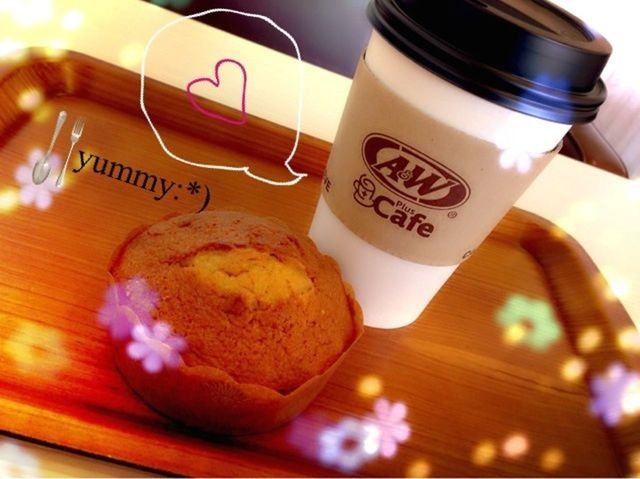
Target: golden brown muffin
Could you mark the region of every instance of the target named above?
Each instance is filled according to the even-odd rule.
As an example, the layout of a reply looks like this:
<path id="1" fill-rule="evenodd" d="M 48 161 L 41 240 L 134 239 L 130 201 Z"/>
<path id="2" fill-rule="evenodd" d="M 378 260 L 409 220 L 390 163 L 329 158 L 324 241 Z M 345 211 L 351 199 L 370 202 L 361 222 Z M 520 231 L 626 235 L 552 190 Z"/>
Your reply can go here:
<path id="1" fill-rule="evenodd" d="M 238 212 L 215 211 L 176 217 L 134 231 L 113 255 L 110 271 L 114 281 L 121 284 L 132 278 L 142 278 L 160 297 L 153 320 L 168 322 L 174 333 L 186 338 L 187 348 L 182 354 L 182 364 L 176 369 L 167 368 L 156 374 L 150 374 L 126 354 L 126 341 L 119 343 L 116 358 L 121 371 L 134 390 L 162 413 L 193 426 L 224 433 L 253 432 L 275 427 L 298 413 L 317 395 L 342 357 L 362 332 L 362 315 L 350 287 L 342 282 L 338 266 L 332 259 L 319 253 L 311 240 L 295 233 L 279 222 Z"/>

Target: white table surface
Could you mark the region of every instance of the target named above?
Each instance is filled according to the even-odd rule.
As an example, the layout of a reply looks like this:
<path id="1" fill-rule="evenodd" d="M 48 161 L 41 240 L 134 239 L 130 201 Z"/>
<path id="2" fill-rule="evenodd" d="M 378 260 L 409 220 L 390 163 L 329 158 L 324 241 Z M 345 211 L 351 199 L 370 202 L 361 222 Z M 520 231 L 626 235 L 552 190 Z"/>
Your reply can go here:
<path id="1" fill-rule="evenodd" d="M 602 272 L 636 324 L 640 319 L 640 254 L 638 246 L 640 235 L 640 181 L 627 180 L 559 155 L 517 202 L 518 207 L 535 213 L 559 225 L 580 242 Z M 73 49 L 138 72 L 143 47 L 154 31 L 179 16 L 163 9 L 137 0 L 38 0 L 8 1 L 0 0 L 0 53 L 16 47 L 41 46 Z M 180 26 L 180 36 L 174 35 L 170 43 L 163 43 L 164 61 L 148 64 L 148 76 L 179 87 L 184 85 L 185 72 L 197 71 L 210 62 L 212 48 L 220 48 L 227 57 L 239 59 L 245 64 L 269 65 L 269 72 L 261 72 L 261 81 L 253 83 L 247 97 L 250 113 L 289 127 L 295 127 L 295 107 L 298 97 L 296 59 L 194 21 L 189 20 Z M 306 63 L 304 67 L 304 102 L 302 129 L 305 133 L 329 141 L 333 140 L 351 83 L 350 79 Z M 37 476 L 139 476 L 144 474 L 135 470 L 0 436 L 0 476 L 13 463 L 17 444 L 24 460 L 28 456 L 36 461 Z M 216 100 L 233 106 L 233 99 L 217 96 Z M 37 6 L 23 9 L 31 3 Z"/>

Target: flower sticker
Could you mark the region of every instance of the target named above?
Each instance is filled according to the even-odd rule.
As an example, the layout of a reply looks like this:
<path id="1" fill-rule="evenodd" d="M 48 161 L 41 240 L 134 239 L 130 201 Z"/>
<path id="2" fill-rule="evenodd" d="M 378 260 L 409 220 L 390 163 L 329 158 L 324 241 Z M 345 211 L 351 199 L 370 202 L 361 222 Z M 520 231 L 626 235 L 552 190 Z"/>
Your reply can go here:
<path id="1" fill-rule="evenodd" d="M 591 408 L 591 412 L 600 417 L 607 426 L 616 426 L 624 416 L 640 413 L 640 372 L 627 370 L 623 364 L 617 362 L 610 365 L 606 372 L 593 378 L 591 382 L 591 389 L 593 397 Z"/>
<path id="2" fill-rule="evenodd" d="M 133 328 L 132 335 L 132 340 L 127 347 L 127 353 L 131 359 L 142 361 L 143 368 L 150 374 L 155 374 L 161 371 L 165 366 L 172 369 L 178 368 L 182 360 L 180 353 L 184 351 L 187 345 L 186 341 L 183 337 L 172 334 L 172 329 L 170 325 L 164 322 L 159 321 L 151 326 L 144 324 L 138 324 Z"/>
<path id="3" fill-rule="evenodd" d="M 542 351 L 546 350 L 561 337 L 562 329 L 556 318 L 553 310 L 547 302 L 528 298 L 522 295 L 515 294 L 511 296 L 497 313 L 496 320 L 505 330 L 505 338 L 510 342 L 524 344 L 535 350 Z"/>
<path id="4" fill-rule="evenodd" d="M 15 179 L 19 185 L 20 190 L 19 197 L 20 203 L 24 206 L 34 206 L 38 209 L 43 211 L 48 209 L 51 205 L 53 201 L 53 196 L 61 191 L 55 184 L 55 175 L 50 174 L 46 181 L 39 185 L 33 184 L 32 174 L 34 166 L 36 163 L 44 158 L 44 152 L 39 149 L 33 149 L 29 154 L 26 164 L 19 166 L 15 172 Z M 61 163 L 59 155 L 53 154 L 48 157 L 52 172 L 59 170 Z"/>
<path id="5" fill-rule="evenodd" d="M 532 157 L 526 152 L 513 149 L 506 149 L 501 152 L 499 160 L 501 168 L 509 170 L 509 169 L 513 169 L 522 174 L 526 174 L 531 168 L 533 163 L 532 161 Z"/>
<path id="6" fill-rule="evenodd" d="M 142 366 L 149 374 L 155 374 L 161 371 L 165 366 L 169 368 L 178 368 L 182 362 L 181 353 L 187 349 L 187 342 L 183 337 L 173 334 L 171 326 L 166 322 L 154 320 L 154 315 L 160 300 L 159 294 L 149 286 L 143 278 L 135 277 L 125 282 L 111 285 L 106 291 L 104 304 L 98 313 L 99 323 L 108 328 L 114 340 L 122 340 L 131 339 L 126 348 L 127 355 L 133 360 L 142 362 Z"/>
<path id="7" fill-rule="evenodd" d="M 122 340 L 130 337 L 132 328 L 137 324 L 149 324 L 153 322 L 152 316 L 159 301 L 159 294 L 151 289 L 143 278 L 132 278 L 124 283 L 110 285 L 106 292 L 104 303 L 98 314 L 98 320 L 101 325 L 109 328 L 112 338 L 116 340 Z"/>
<path id="8" fill-rule="evenodd" d="M 365 463 L 381 457 L 390 458 L 396 454 L 399 444 L 407 441 L 411 433 L 410 425 L 406 422 L 407 406 L 401 402 L 392 402 L 384 398 L 379 398 L 374 402 L 373 413 L 363 418 L 347 417 L 338 422 L 318 431 L 318 425 L 327 422 L 323 416 L 299 417 L 294 423 L 288 440 L 309 457 L 317 458 L 326 466 L 335 467 L 345 473 L 353 473 Z M 420 470 L 425 466 L 420 465 Z"/>
<path id="9" fill-rule="evenodd" d="M 375 416 L 368 417 L 367 421 L 376 426 L 380 432 L 380 455 L 385 458 L 390 458 L 394 456 L 397 451 L 397 445 L 408 440 L 410 433 L 410 425 L 404 420 L 407 413 L 407 408 L 405 404 L 400 402 L 392 403 L 384 398 L 379 398 L 374 405 L 374 410 Z"/>
<path id="10" fill-rule="evenodd" d="M 319 458 L 325 465 L 338 467 L 344 472 L 351 472 L 357 470 L 363 463 L 376 457 L 379 451 L 381 432 L 378 427 L 366 421 L 361 421 L 354 418 L 345 418 L 335 426 L 323 430 L 319 436 L 320 446 L 320 454 Z"/>

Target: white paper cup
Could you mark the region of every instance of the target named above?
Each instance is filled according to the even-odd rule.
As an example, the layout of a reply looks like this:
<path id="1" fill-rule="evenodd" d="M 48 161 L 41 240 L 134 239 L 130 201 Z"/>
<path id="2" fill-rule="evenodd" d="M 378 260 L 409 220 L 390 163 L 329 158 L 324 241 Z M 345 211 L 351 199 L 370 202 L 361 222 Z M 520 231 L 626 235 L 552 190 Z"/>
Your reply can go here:
<path id="1" fill-rule="evenodd" d="M 495 144 L 502 150 L 543 154 L 554 149 L 571 127 L 570 121 L 558 114 L 553 119 L 518 111 L 509 103 L 488 100 L 470 92 L 453 79 L 436 74 L 401 51 L 388 40 L 396 37 L 374 31 L 366 51 L 365 62 L 370 72 L 383 84 L 400 98 L 409 103 L 429 117 L 475 138 Z M 320 250 L 334 257 L 341 266 L 345 279 L 354 287 L 356 296 L 362 307 L 366 325 L 381 328 L 398 328 L 409 324 L 415 320 L 456 269 L 459 263 L 437 266 L 403 259 L 372 244 L 338 218 L 325 199 L 321 196 L 309 233 Z M 456 171 L 456 162 L 469 160 L 458 158 L 438 158 L 439 162 Z M 330 161 L 344 161 L 335 150 Z M 403 132 L 394 132 L 394 136 L 402 140 Z M 393 3 L 386 0 L 377 0 L 381 4 Z M 369 9 L 382 8 L 376 4 Z M 575 122 L 584 118 L 571 118 Z"/>

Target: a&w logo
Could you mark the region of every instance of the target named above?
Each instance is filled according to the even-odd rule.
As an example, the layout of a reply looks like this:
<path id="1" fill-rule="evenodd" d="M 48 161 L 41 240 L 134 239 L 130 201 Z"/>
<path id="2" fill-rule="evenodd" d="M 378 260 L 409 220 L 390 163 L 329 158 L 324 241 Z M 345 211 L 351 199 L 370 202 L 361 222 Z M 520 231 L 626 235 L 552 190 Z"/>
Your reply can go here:
<path id="1" fill-rule="evenodd" d="M 407 200 L 421 206 L 437 209 L 450 209 L 458 206 L 466 202 L 470 195 L 470 188 L 464 179 L 440 163 L 393 138 L 378 134 L 372 134 L 367 137 L 363 143 L 363 156 L 365 163 L 370 171 L 386 188 Z"/>

